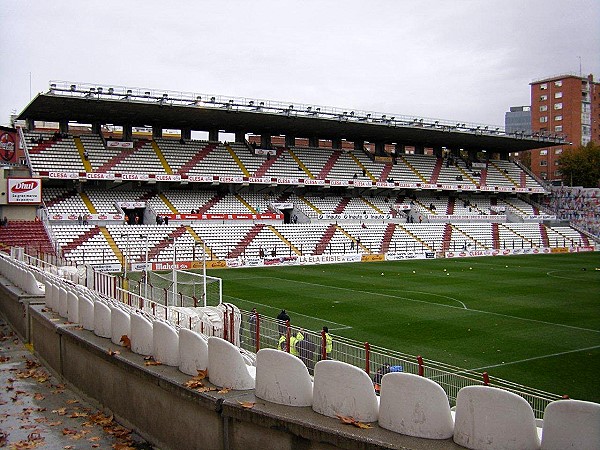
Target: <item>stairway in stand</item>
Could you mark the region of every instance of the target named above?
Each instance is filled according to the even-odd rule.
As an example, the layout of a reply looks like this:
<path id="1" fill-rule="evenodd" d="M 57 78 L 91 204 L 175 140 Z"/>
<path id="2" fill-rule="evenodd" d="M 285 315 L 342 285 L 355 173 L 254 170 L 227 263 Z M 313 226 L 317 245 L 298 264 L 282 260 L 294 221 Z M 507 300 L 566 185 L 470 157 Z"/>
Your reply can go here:
<path id="1" fill-rule="evenodd" d="M 211 208 L 223 199 L 225 197 L 221 194 L 214 194 L 216 195 L 212 198 L 200 208 L 198 214 L 205 214 Z"/>
<path id="2" fill-rule="evenodd" d="M 452 215 L 454 212 L 454 210 L 456 199 L 455 197 L 449 197 L 448 202 L 446 213 L 448 215 Z"/>
<path id="3" fill-rule="evenodd" d="M 543 245 L 543 246 L 548 247 L 550 246 L 549 241 L 549 239 L 546 227 L 543 223 L 540 223 L 539 225 L 540 233 Z"/>
<path id="4" fill-rule="evenodd" d="M 389 223 L 386 228 L 382 241 L 380 251 L 380 253 L 384 253 L 388 252 L 391 242 L 391 240 L 395 231 L 395 224 L 393 223 Z"/>
<path id="5" fill-rule="evenodd" d="M 332 153 L 332 154 L 320 172 L 317 177 L 317 179 L 326 179 L 327 176 L 332 169 L 335 164 L 342 154 L 342 152 L 338 150 L 337 150 Z"/>
<path id="6" fill-rule="evenodd" d="M 62 247 L 62 252 L 64 254 L 73 250 L 86 241 L 92 238 L 96 235 L 100 233 L 100 229 L 98 226 L 94 226 L 94 227 L 86 231 L 81 235 L 72 241 Z"/>
<path id="7" fill-rule="evenodd" d="M 443 160 L 441 160 L 443 159 L 438 157 L 436 160 L 436 163 L 429 182 L 431 184 L 436 184 L 438 180 L 440 172 L 441 172 Z"/>
<path id="8" fill-rule="evenodd" d="M 153 247 L 148 249 L 148 262 L 156 258 L 160 252 L 172 243 L 172 239 L 175 239 L 181 236 L 188 231 L 185 226 L 181 225 L 168 235 L 168 236 Z M 141 258 L 137 261 L 140 262 L 146 258 L 144 254 L 144 259 Z"/>
<path id="9" fill-rule="evenodd" d="M 445 224 L 445 227 L 443 235 L 442 250 L 444 252 L 449 250 L 452 234 L 452 227 L 450 223 L 446 223 L 448 224 Z"/>
<path id="10" fill-rule="evenodd" d="M 497 250 L 500 249 L 500 240 L 499 227 L 498 223 L 492 223 L 492 228 L 493 244 L 493 248 Z"/>
<path id="11" fill-rule="evenodd" d="M 335 224 L 330 224 L 323 235 L 320 240 L 315 247 L 313 255 L 319 255 L 323 254 L 332 238 L 335 233 L 336 229 Z"/>
<path id="12" fill-rule="evenodd" d="M 179 168 L 178 173 L 182 175 L 187 175 L 187 173 L 201 161 L 217 147 L 218 144 L 210 143 L 196 153 L 193 157 Z"/>
<path id="13" fill-rule="evenodd" d="M 335 214 L 339 214 L 343 213 L 344 210 L 350 201 L 352 199 L 349 197 L 343 197 L 339 204 L 334 208 L 333 213 Z"/>
<path id="14" fill-rule="evenodd" d="M 235 258 L 242 255 L 247 247 L 258 234 L 265 226 L 264 224 L 255 224 L 249 231 L 246 235 L 227 256 L 227 258 Z"/>

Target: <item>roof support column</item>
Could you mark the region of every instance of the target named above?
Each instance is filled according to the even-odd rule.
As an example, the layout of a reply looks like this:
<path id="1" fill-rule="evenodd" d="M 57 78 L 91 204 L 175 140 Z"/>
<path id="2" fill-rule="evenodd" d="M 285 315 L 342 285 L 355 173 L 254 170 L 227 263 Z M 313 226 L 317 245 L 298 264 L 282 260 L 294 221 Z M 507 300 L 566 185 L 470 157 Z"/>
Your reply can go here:
<path id="1" fill-rule="evenodd" d="M 402 144 L 398 143 L 395 146 L 395 153 L 398 154 L 404 154 L 406 153 L 405 148 L 406 147 Z"/>
<path id="2" fill-rule="evenodd" d="M 468 155 L 468 158 L 470 162 L 476 161 L 477 157 L 477 150 L 472 149 L 468 149 L 467 151 Z"/>
<path id="3" fill-rule="evenodd" d="M 332 148 L 335 149 L 339 150 L 342 149 L 342 139 L 340 138 L 334 138 L 336 139 L 332 139 Z"/>
<path id="4" fill-rule="evenodd" d="M 500 160 L 507 161 L 509 160 L 509 154 L 503 152 L 498 154 Z"/>
<path id="5" fill-rule="evenodd" d="M 191 129 L 189 128 L 182 128 L 181 131 L 181 138 L 185 140 L 191 140 Z"/>
<path id="6" fill-rule="evenodd" d="M 236 131 L 235 134 L 235 142 L 238 143 L 245 143 L 246 139 L 246 135 L 244 131 Z"/>
<path id="7" fill-rule="evenodd" d="M 261 134 L 261 148 L 266 149 L 270 149 L 272 145 L 271 140 L 271 135 L 265 134 Z"/>
<path id="8" fill-rule="evenodd" d="M 153 125 L 152 128 L 152 137 L 155 138 L 162 138 L 162 127 Z"/>
<path id="9" fill-rule="evenodd" d="M 354 141 L 354 150 L 359 151 L 363 151 L 364 147 L 364 141 L 362 140 L 358 140 Z"/>
<path id="10" fill-rule="evenodd" d="M 290 147 L 295 147 L 295 136 L 291 135 L 286 135 L 285 138 L 285 146 L 289 148 Z"/>
<path id="11" fill-rule="evenodd" d="M 208 140 L 212 142 L 218 142 L 219 140 L 219 130 L 217 129 L 212 129 L 207 132 L 209 133 Z"/>
<path id="12" fill-rule="evenodd" d="M 125 142 L 132 141 L 132 125 L 128 124 L 122 126 L 123 131 L 122 134 L 122 141 L 127 141 Z"/>
<path id="13" fill-rule="evenodd" d="M 440 146 L 434 146 L 433 149 L 434 156 L 438 157 L 436 158 L 440 158 L 443 156 L 442 153 L 442 147 Z"/>
<path id="14" fill-rule="evenodd" d="M 375 155 L 378 156 L 385 156 L 385 143 L 383 142 L 375 142 Z"/>
<path id="15" fill-rule="evenodd" d="M 424 155 L 424 145 L 422 144 L 416 144 L 414 147 L 414 154 L 420 155 Z"/>
<path id="16" fill-rule="evenodd" d="M 94 122 L 93 124 L 92 122 L 92 133 L 100 135 L 101 133 L 102 128 L 102 124 L 98 122 Z"/>
<path id="17" fill-rule="evenodd" d="M 319 138 L 317 137 L 309 137 L 309 147 L 319 148 Z"/>

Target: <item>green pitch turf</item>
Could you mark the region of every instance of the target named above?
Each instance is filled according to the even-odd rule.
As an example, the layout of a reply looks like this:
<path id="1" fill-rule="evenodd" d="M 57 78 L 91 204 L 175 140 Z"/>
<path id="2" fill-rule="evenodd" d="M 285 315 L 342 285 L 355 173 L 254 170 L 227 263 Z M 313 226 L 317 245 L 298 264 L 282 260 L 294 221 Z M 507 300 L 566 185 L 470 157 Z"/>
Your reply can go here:
<path id="1" fill-rule="evenodd" d="M 567 394 L 572 398 L 600 402 L 600 270 L 600 254 L 594 253 L 523 256 L 307 266 L 217 270 L 209 271 L 210 275 L 223 278 L 223 298 L 245 310 L 255 307 L 263 315 L 274 317 L 285 307 L 293 324 L 317 331 L 327 324 L 332 333 L 387 348 L 478 371 L 488 371 L 490 375 L 557 394 Z"/>

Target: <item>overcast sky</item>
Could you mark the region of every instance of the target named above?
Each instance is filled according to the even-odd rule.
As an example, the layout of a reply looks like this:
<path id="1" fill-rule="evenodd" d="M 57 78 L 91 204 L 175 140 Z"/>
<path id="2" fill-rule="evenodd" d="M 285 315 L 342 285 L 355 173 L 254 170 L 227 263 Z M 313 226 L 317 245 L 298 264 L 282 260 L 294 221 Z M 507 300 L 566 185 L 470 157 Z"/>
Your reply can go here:
<path id="1" fill-rule="evenodd" d="M 0 0 L 0 124 L 7 125 L 12 110 L 21 111 L 36 93 L 48 90 L 50 80 L 68 81 L 248 97 L 405 115 L 502 125 L 509 106 L 530 104 L 529 83 L 535 79 L 570 72 L 588 74 L 600 80 L 600 0 L 409 0 L 310 0 L 298 1 L 272 0 L 116 1 L 53 1 Z"/>

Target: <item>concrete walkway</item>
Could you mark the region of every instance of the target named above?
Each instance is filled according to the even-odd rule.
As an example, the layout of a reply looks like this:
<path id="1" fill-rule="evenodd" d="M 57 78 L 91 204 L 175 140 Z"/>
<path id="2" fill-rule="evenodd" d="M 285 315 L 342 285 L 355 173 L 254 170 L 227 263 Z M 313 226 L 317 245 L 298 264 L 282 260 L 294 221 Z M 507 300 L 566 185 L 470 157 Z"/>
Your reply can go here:
<path id="1" fill-rule="evenodd" d="M 154 448 L 130 430 L 118 424 L 112 417 L 93 407 L 68 388 L 45 368 L 16 335 L 4 319 L 0 316 L 0 447 L 18 450 L 39 448 L 52 449 L 115 449 L 119 450 L 148 449 Z"/>

